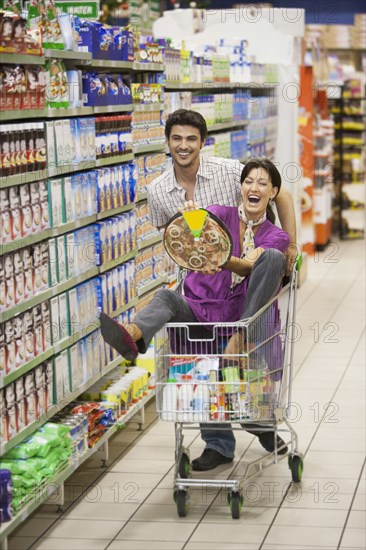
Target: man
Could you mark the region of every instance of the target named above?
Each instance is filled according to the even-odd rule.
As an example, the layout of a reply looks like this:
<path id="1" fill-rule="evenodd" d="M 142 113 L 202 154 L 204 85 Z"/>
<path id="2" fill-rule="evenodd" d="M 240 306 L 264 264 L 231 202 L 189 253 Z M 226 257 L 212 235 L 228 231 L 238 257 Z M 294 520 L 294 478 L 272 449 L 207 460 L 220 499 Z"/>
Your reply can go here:
<path id="1" fill-rule="evenodd" d="M 165 135 L 173 163 L 171 167 L 148 186 L 148 203 L 151 223 L 158 228 L 163 228 L 169 220 L 185 202 L 190 200 L 203 207 L 213 204 L 236 206 L 241 196 L 241 174 L 244 167 L 239 161 L 220 158 L 206 158 L 199 156 L 207 135 L 207 126 L 203 117 L 197 112 L 179 108 L 168 117 L 165 128 Z M 206 444 L 206 448 L 200 457 L 192 461 L 193 470 L 211 470 L 220 464 L 232 462 L 235 445 L 235 440 L 232 430 L 203 430 L 201 435 Z M 282 227 L 290 236 L 290 245 L 287 251 L 287 269 L 290 273 L 296 258 L 296 225 L 292 197 L 286 189 L 282 189 L 276 197 L 275 201 Z M 273 451 L 275 445 L 273 432 L 260 432 L 260 426 L 253 426 L 250 432 L 256 435 L 264 448 L 269 452 Z M 282 439 L 277 435 L 277 444 L 279 455 L 288 451 Z"/>

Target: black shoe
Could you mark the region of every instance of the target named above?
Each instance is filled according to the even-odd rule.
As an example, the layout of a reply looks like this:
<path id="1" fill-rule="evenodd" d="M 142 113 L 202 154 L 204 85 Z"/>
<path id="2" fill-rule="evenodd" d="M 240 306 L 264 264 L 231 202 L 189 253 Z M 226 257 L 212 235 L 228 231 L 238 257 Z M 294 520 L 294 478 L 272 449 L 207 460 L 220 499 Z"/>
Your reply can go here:
<path id="1" fill-rule="evenodd" d="M 275 448 L 274 439 L 274 432 L 260 432 L 254 434 L 258 436 L 259 441 L 264 449 L 270 452 L 274 452 Z M 277 444 L 278 454 L 283 455 L 281 454 L 286 454 L 288 451 L 287 445 L 281 449 L 278 449 L 285 444 L 281 437 L 277 435 Z"/>
<path id="2" fill-rule="evenodd" d="M 213 469 L 222 464 L 231 463 L 234 459 L 227 457 L 212 449 L 205 449 L 200 457 L 197 458 L 192 461 L 192 469 L 198 471 L 205 471 Z"/>

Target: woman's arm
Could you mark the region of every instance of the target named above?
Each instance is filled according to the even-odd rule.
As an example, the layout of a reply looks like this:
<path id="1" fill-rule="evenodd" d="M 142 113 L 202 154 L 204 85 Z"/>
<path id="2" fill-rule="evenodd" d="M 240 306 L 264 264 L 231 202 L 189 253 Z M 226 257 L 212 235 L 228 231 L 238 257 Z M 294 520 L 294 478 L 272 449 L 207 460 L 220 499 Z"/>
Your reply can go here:
<path id="1" fill-rule="evenodd" d="M 297 254 L 301 251 L 301 246 L 298 251 L 296 231 L 296 222 L 294 206 L 291 194 L 286 188 L 282 187 L 279 193 L 276 197 L 275 201 L 279 217 L 283 230 L 287 232 L 290 238 L 290 243 L 285 254 L 287 262 L 287 275 L 291 272 L 296 259 Z"/>
<path id="2" fill-rule="evenodd" d="M 255 262 L 260 256 L 264 252 L 264 248 L 259 247 L 247 253 L 246 257 L 242 259 L 231 255 L 231 257 L 224 267 L 242 277 L 246 276 L 250 274 L 252 269 Z"/>

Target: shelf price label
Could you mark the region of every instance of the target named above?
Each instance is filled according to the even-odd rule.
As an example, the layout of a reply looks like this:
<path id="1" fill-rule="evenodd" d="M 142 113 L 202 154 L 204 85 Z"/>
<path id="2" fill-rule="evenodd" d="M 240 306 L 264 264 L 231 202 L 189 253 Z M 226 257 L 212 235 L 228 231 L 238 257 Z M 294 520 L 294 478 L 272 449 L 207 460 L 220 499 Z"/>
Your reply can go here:
<path id="1" fill-rule="evenodd" d="M 56 2 L 56 7 L 63 13 L 68 13 L 79 17 L 85 19 L 98 19 L 99 15 L 99 0 L 79 1 L 65 1 L 61 0 Z"/>

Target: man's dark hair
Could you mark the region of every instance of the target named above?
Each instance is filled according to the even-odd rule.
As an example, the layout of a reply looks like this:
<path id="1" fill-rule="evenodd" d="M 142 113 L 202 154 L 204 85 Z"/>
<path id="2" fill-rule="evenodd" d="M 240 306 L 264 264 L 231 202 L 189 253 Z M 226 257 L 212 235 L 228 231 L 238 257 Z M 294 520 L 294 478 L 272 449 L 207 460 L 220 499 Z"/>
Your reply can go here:
<path id="1" fill-rule="evenodd" d="M 281 184 L 282 182 L 280 173 L 275 165 L 268 159 L 250 159 L 245 165 L 242 172 L 241 177 L 241 183 L 243 183 L 245 179 L 249 174 L 252 169 L 262 169 L 266 171 L 269 175 L 272 186 L 278 189 L 276 197 L 281 189 Z M 275 214 L 270 204 L 267 204 L 267 218 L 273 223 L 275 223 Z"/>
<path id="2" fill-rule="evenodd" d="M 182 109 L 178 109 L 169 115 L 166 122 L 165 127 L 165 133 L 166 139 L 169 139 L 173 125 L 190 126 L 197 128 L 199 130 L 202 142 L 204 142 L 207 136 L 207 126 L 206 122 L 204 118 L 201 114 L 197 112 L 192 110 Z"/>

